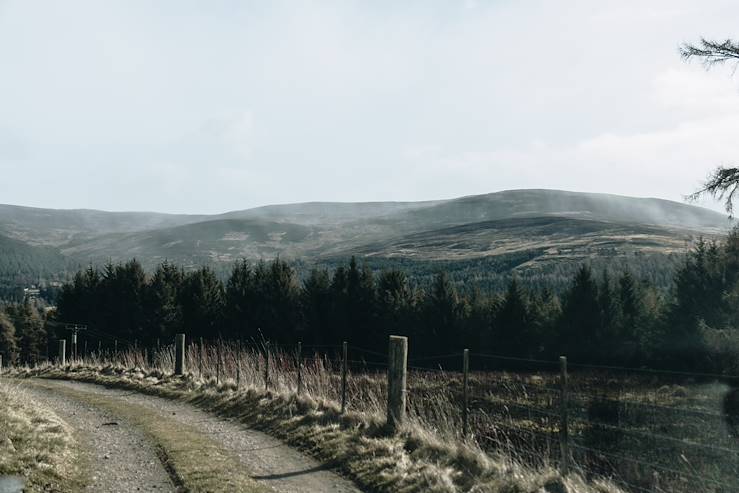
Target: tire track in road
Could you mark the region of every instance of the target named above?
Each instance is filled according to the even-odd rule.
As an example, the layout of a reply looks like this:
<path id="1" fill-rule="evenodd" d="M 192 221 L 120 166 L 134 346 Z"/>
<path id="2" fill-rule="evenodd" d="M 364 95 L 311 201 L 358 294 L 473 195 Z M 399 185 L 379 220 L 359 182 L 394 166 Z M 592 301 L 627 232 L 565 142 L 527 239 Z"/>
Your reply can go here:
<path id="1" fill-rule="evenodd" d="M 322 464 L 268 435 L 248 428 L 238 423 L 217 417 L 186 403 L 92 384 L 68 381 L 35 379 L 28 381 L 28 388 L 43 388 L 44 393 L 65 397 L 72 401 L 85 402 L 110 411 L 146 431 L 167 455 L 164 465 L 173 463 L 176 472 L 188 488 L 188 476 L 200 480 L 208 476 L 211 480 L 202 491 L 274 491 L 280 493 L 324 493 L 360 493 L 354 484 L 331 471 L 327 464 Z M 237 489 L 234 480 L 240 471 L 242 484 Z"/>
<path id="2" fill-rule="evenodd" d="M 123 491 L 145 491 L 174 492 L 178 490 L 158 458 L 155 448 L 146 435 L 110 412 L 44 389 L 35 385 L 28 385 L 23 382 L 22 387 L 32 400 L 47 408 L 53 409 L 55 413 L 75 430 L 83 455 L 80 459 L 83 467 L 87 472 L 85 491 L 98 493 L 117 493 Z"/>
<path id="3" fill-rule="evenodd" d="M 66 407 L 73 412 L 62 413 L 71 425 L 86 435 L 90 425 L 97 424 L 97 430 L 111 428 L 116 431 L 104 435 L 105 442 L 97 440 L 92 443 L 96 451 L 116 449 L 114 467 L 104 462 L 87 462 L 97 473 L 90 475 L 94 484 L 87 491 L 118 492 L 128 491 L 225 492 L 266 493 L 274 490 L 266 486 L 258 484 L 238 463 L 231 455 L 225 452 L 212 440 L 189 425 L 177 422 L 149 408 L 89 390 L 85 391 L 65 386 L 63 382 L 36 380 L 22 382 L 32 398 L 56 407 Z M 79 410 L 86 410 L 94 421 L 77 419 Z M 148 475 L 157 474 L 159 481 L 152 484 Z M 102 459 L 114 459 L 107 452 Z"/>

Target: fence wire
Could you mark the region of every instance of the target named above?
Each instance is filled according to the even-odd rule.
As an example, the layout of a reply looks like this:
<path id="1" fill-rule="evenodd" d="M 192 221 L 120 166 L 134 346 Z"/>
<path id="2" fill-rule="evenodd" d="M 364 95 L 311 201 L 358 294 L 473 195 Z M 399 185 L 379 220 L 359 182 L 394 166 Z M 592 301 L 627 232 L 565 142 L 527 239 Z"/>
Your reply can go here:
<path id="1" fill-rule="evenodd" d="M 573 465 L 587 476 L 605 476 L 630 491 L 739 491 L 739 447 L 732 421 L 739 422 L 725 407 L 739 377 L 732 375 L 571 363 L 567 364 L 567 382 L 564 386 L 560 361 L 469 352 L 469 373 L 464 373 L 464 354 L 455 352 L 407 358 L 407 419 L 442 435 L 474 441 L 485 450 L 503 451 L 514 460 L 538 466 L 563 464 L 562 442 Z M 338 344 L 273 345 L 266 342 L 212 341 L 202 344 L 197 340 L 187 346 L 188 371 L 208 385 L 263 388 L 272 391 L 309 394 L 333 403 L 345 402 L 348 411 L 362 411 L 382 417 L 386 414 L 388 354 L 369 348 Z M 88 341 L 86 353 L 73 365 L 85 362 L 168 372 L 174 366 L 174 345 L 168 342 L 144 348 L 139 342 L 91 328 L 79 341 L 78 348 Z"/>

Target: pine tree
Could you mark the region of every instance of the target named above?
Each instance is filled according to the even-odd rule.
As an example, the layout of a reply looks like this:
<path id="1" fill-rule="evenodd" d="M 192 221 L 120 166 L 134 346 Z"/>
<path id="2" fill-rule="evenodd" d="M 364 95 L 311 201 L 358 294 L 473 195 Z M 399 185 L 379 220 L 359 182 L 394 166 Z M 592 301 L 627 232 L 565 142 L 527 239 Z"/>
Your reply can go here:
<path id="1" fill-rule="evenodd" d="M 173 340 L 175 334 L 183 331 L 182 320 L 182 313 L 179 296 L 181 291 L 184 277 L 182 270 L 166 261 L 157 267 L 150 281 L 144 288 L 144 303 L 146 322 L 146 338 L 152 344 L 156 339 L 165 340 Z"/>
<path id="2" fill-rule="evenodd" d="M 376 346 L 380 348 L 389 335 L 410 335 L 412 328 L 415 323 L 414 314 L 416 307 L 416 301 L 414 292 L 405 273 L 396 269 L 381 272 L 377 284 L 377 301 L 378 329 L 382 342 L 375 341 Z"/>
<path id="3" fill-rule="evenodd" d="M 224 292 L 223 285 L 210 268 L 203 267 L 186 275 L 183 282 L 183 287 L 180 293 L 180 301 L 183 317 L 183 325 L 186 331 L 194 337 L 202 337 L 213 339 L 219 336 L 224 305 Z"/>
<path id="4" fill-rule="evenodd" d="M 583 265 L 578 271 L 569 290 L 565 295 L 562 314 L 558 325 L 561 351 L 565 354 L 572 357 L 574 361 L 595 360 L 593 352 L 598 350 L 597 343 L 597 331 L 601 321 L 600 307 L 598 301 L 598 291 L 589 266 Z"/>
<path id="5" fill-rule="evenodd" d="M 33 365 L 42 361 L 46 355 L 47 341 L 47 337 L 43 322 L 36 308 L 26 299 L 22 304 L 8 307 L 8 314 L 14 321 L 19 352 L 19 359 L 21 363 L 26 364 Z"/>
<path id="6" fill-rule="evenodd" d="M 497 336 L 496 340 L 499 353 L 510 356 L 519 356 L 531 354 L 535 352 L 534 346 L 536 338 L 533 332 L 533 327 L 526 296 L 515 277 L 511 279 L 501 305 L 495 316 L 494 326 Z"/>
<path id="7" fill-rule="evenodd" d="M 4 313 L 0 312 L 0 353 L 3 357 L 3 365 L 6 366 L 13 365 L 17 362 L 18 354 L 18 344 L 15 327 L 12 321 Z"/>
<path id="8" fill-rule="evenodd" d="M 254 271 L 250 263 L 243 258 L 235 263 L 226 285 L 225 298 L 226 309 L 225 318 L 225 325 L 228 329 L 229 336 L 241 338 L 253 336 L 251 324 L 251 313 L 254 309 L 255 301 Z"/>
<path id="9" fill-rule="evenodd" d="M 340 340 L 340 335 L 332 333 L 333 326 L 331 322 L 332 308 L 332 297 L 330 276 L 326 269 L 313 269 L 303 284 L 300 297 L 303 326 L 303 333 L 298 337 L 308 343 L 317 344 L 333 344 Z"/>
<path id="10" fill-rule="evenodd" d="M 294 343 L 296 332 L 299 321 L 299 314 L 300 286 L 294 270 L 284 261 L 277 258 L 270 265 L 268 280 L 268 297 L 266 306 L 268 315 L 266 323 L 266 328 L 278 342 L 287 343 Z"/>
<path id="11" fill-rule="evenodd" d="M 460 349 L 460 322 L 464 307 L 455 288 L 451 282 L 446 272 L 442 271 L 435 276 L 431 286 L 425 297 L 423 322 L 425 326 L 421 327 L 417 338 L 421 341 L 420 345 L 430 352 L 447 352 L 451 349 Z"/>
<path id="12" fill-rule="evenodd" d="M 618 296 L 612 284 L 608 271 L 603 269 L 600 283 L 598 287 L 597 295 L 600 312 L 600 320 L 596 337 L 601 349 L 598 353 L 600 361 L 614 361 L 613 346 L 619 344 L 619 334 L 621 313 L 621 309 Z"/>

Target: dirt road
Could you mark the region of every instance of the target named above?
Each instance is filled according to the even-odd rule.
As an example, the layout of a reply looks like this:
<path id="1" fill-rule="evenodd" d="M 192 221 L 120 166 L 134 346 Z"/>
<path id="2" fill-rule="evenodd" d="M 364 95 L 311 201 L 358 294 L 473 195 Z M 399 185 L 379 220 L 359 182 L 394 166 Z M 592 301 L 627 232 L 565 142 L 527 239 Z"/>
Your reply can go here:
<path id="1" fill-rule="evenodd" d="M 210 415 L 187 404 L 156 397 L 89 384 L 65 381 L 33 379 L 23 381 L 22 385 L 34 400 L 52 409 L 76 430 L 86 452 L 85 462 L 89 471 L 87 491 L 104 492 L 137 491 L 231 491 L 291 493 L 296 492 L 321 492 L 352 493 L 360 491 L 356 486 L 313 459 L 258 431 L 247 429 L 243 425 Z"/>

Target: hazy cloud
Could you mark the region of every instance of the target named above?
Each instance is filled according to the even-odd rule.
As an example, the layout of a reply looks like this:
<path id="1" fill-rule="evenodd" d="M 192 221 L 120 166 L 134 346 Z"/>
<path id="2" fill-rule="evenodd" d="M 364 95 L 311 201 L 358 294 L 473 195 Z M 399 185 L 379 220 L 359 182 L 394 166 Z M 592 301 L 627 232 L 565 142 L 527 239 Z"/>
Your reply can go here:
<path id="1" fill-rule="evenodd" d="M 0 8 L 0 202 L 42 206 L 216 212 L 278 202 L 313 200 L 415 200 L 488 192 L 508 188 L 547 187 L 653 196 L 681 200 L 714 165 L 738 162 L 739 78 L 722 68 L 707 73 L 698 63 L 684 64 L 676 51 L 679 43 L 701 37 L 735 37 L 739 5 L 721 0 L 696 5 L 686 0 L 645 2 L 410 2 L 399 4 L 368 2 L 219 2 L 207 5 L 186 2 L 74 1 L 59 3 L 5 0 Z"/>

